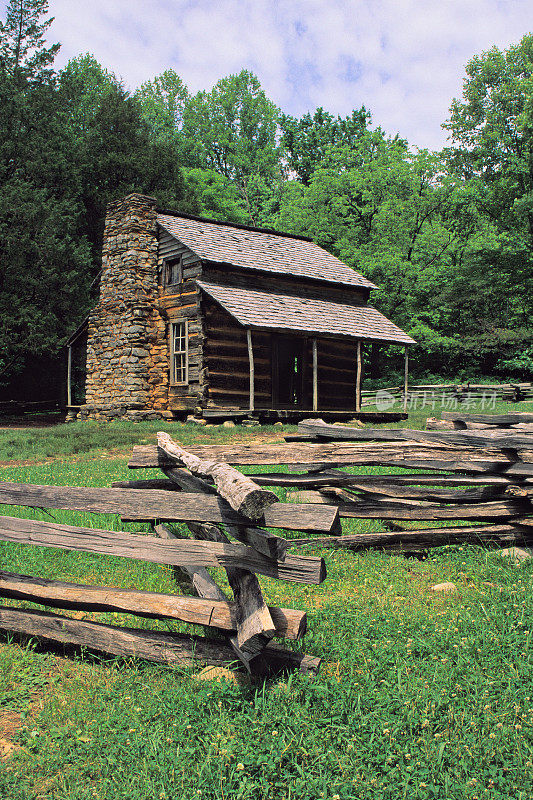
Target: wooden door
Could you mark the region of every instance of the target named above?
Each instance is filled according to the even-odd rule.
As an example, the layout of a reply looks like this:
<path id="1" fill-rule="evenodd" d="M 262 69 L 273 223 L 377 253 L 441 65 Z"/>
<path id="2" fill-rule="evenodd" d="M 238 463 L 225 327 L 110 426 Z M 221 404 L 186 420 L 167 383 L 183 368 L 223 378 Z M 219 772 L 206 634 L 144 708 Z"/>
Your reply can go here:
<path id="1" fill-rule="evenodd" d="M 303 408 L 305 403 L 305 338 L 297 337 L 278 335 L 273 338 L 273 400 L 275 408 Z"/>

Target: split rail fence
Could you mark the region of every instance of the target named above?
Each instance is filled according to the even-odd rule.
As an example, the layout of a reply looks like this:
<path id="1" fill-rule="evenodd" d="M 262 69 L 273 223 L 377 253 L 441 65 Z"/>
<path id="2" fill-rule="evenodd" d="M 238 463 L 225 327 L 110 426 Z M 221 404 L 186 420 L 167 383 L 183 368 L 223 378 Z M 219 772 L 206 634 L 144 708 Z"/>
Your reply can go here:
<path id="1" fill-rule="evenodd" d="M 528 382 L 521 383 L 487 384 L 464 383 L 460 384 L 431 384 L 409 385 L 407 393 L 407 401 L 421 401 L 456 400 L 459 404 L 477 401 L 498 401 L 519 402 L 533 399 L 533 383 Z M 405 398 L 405 386 L 391 386 L 383 390 L 399 401 Z M 376 390 L 365 390 L 361 392 L 362 406 L 375 405 Z"/>
<path id="2" fill-rule="evenodd" d="M 533 540 L 532 498 L 533 494 L 533 435 L 526 430 L 500 430 L 493 423 L 490 430 L 477 433 L 471 430 L 426 431 L 403 429 L 354 428 L 341 425 L 326 425 L 321 419 L 300 422 L 298 434 L 285 437 L 286 443 L 194 447 L 194 453 L 203 458 L 212 458 L 236 465 L 268 468 L 283 464 L 293 471 L 256 474 L 252 478 L 259 486 L 289 488 L 288 499 L 315 509 L 321 504 L 326 508 L 336 507 L 341 519 L 379 520 L 386 530 L 343 535 L 338 526 L 318 537 L 316 530 L 304 538 L 289 538 L 286 547 L 294 550 L 306 544 L 329 548 L 374 549 L 420 553 L 436 546 L 469 542 L 502 547 L 530 544 Z M 137 446 L 128 466 L 133 469 L 161 467 L 164 471 L 172 465 L 154 446 Z M 168 478 L 166 482 L 128 481 L 130 487 L 174 488 Z M 514 425 L 528 425 L 533 415 L 514 415 L 504 418 L 514 420 Z M 381 467 L 375 474 L 354 474 L 353 467 Z"/>
<path id="3" fill-rule="evenodd" d="M 335 503 L 342 518 L 377 519 L 389 530 L 383 533 L 366 533 L 321 541 L 324 547 L 371 547 L 391 550 L 416 551 L 446 544 L 470 542 L 502 547 L 530 544 L 533 540 L 533 414 L 487 415 L 454 414 L 443 412 L 444 420 L 433 421 L 434 430 L 352 428 L 338 425 L 327 425 L 320 420 L 310 420 L 300 423 L 296 439 L 337 445 L 353 464 L 390 468 L 395 471 L 372 475 L 351 475 L 336 469 L 318 471 L 299 481 L 307 489 L 293 496 L 301 501 Z M 413 528 L 413 523 L 422 523 L 423 527 Z M 430 527 L 431 522 L 439 523 L 438 527 Z"/>
<path id="4" fill-rule="evenodd" d="M 160 469 L 163 474 L 156 478 L 117 482 L 110 488 L 64 487 L 0 483 L 0 504 L 48 509 L 56 508 L 119 514 L 124 522 L 150 522 L 153 535 L 85 528 L 8 516 L 0 517 L 0 540 L 138 559 L 171 565 L 180 588 L 189 594 L 174 595 L 76 584 L 0 572 L 0 596 L 63 609 L 122 612 L 151 618 L 172 619 L 216 629 L 218 638 L 119 627 L 9 606 L 0 607 L 0 630 L 71 645 L 80 645 L 119 656 L 136 656 L 170 664 L 238 662 L 258 676 L 283 669 L 318 670 L 320 659 L 272 644 L 272 637 L 300 640 L 306 629 L 306 615 L 302 611 L 267 606 L 257 576 L 319 585 L 327 577 L 323 558 L 297 554 L 301 546 L 419 552 L 439 545 L 470 542 L 502 547 L 533 543 L 533 415 L 515 414 L 499 416 L 444 414 L 447 429 L 427 430 L 356 428 L 311 419 L 300 423 L 298 434 L 276 443 L 195 446 L 187 453 L 166 434 L 158 434 L 158 446 L 136 446 L 128 466 L 132 469 Z M 380 520 L 385 530 L 343 535 L 340 519 Z M 209 572 L 210 567 L 224 568 L 234 596 L 231 602 Z M 274 470 L 246 477 L 234 466 L 269 468 Z M 290 502 L 281 502 L 269 488 L 288 487 Z M 355 474 L 355 467 L 377 467 L 376 474 Z M 285 536 L 273 535 L 271 528 L 286 530 Z M 274 471 L 283 463 L 290 472 Z M 184 523 L 178 531 L 168 523 Z"/>
<path id="5" fill-rule="evenodd" d="M 67 509 L 120 515 L 123 521 L 149 521 L 155 535 L 79 527 L 52 522 L 8 516 L 0 516 L 0 541 L 138 559 L 172 566 L 176 580 L 189 595 L 175 595 L 100 586 L 89 586 L 0 571 L 0 596 L 61 609 L 120 612 L 151 618 L 177 620 L 216 629 L 220 636 L 213 638 L 121 627 L 11 606 L 0 606 L 0 630 L 71 646 L 83 646 L 112 655 L 141 657 L 168 664 L 204 663 L 218 665 L 237 661 L 253 674 L 264 675 L 286 669 L 316 672 L 321 660 L 271 643 L 273 636 L 298 641 L 306 631 L 307 620 L 304 611 L 266 606 L 257 575 L 302 583 L 321 584 L 327 576 L 323 558 L 288 554 L 288 541 L 267 531 L 267 527 L 327 534 L 340 531 L 338 510 L 333 506 L 280 503 L 277 496 L 223 462 L 202 459 L 181 449 L 167 434 L 159 434 L 156 461 L 164 465 L 165 480 L 135 482 L 135 487 L 115 485 L 111 488 L 67 487 L 0 482 L 0 504 L 45 509 Z M 224 568 L 234 598 L 231 602 L 209 572 L 209 567 Z M 184 522 L 189 534 L 179 533 L 167 523 Z"/>

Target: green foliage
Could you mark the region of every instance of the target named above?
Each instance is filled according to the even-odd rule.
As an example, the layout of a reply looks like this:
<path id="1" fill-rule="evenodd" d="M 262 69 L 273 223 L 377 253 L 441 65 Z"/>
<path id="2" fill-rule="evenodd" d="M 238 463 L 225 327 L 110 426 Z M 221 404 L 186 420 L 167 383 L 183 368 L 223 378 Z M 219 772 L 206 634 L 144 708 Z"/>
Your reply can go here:
<path id="1" fill-rule="evenodd" d="M 71 315 L 80 313 L 88 299 L 88 267 L 91 260 L 86 240 L 78 235 L 81 207 L 76 198 L 77 186 L 76 177 L 70 170 L 71 142 L 66 133 L 66 115 L 53 81 L 45 80 L 38 63 L 33 77 L 28 73 L 32 60 L 28 58 L 24 68 L 13 74 L 0 67 L 0 174 L 2 178 L 2 191 L 0 195 L 0 227 L 2 243 L 0 258 L 0 312 L 2 319 L 0 334 L 0 382 L 4 383 L 13 374 L 23 368 L 26 358 L 54 352 L 69 329 Z M 22 42 L 20 49 L 24 54 L 33 41 L 30 26 L 29 43 Z"/>
<path id="2" fill-rule="evenodd" d="M 280 173 L 279 152 L 276 139 L 277 135 L 278 109 L 266 96 L 257 77 L 246 70 L 236 75 L 232 75 L 219 81 L 210 92 L 200 92 L 185 104 L 183 112 L 183 134 L 187 142 L 189 162 L 191 166 L 214 171 L 228 180 L 235 186 L 245 206 L 249 221 L 259 223 L 261 219 L 261 198 Z"/>
<path id="3" fill-rule="evenodd" d="M 463 100 L 454 100 L 447 124 L 455 145 L 439 154 L 415 149 L 397 137 L 389 138 L 379 127 L 371 129 L 371 114 L 364 106 L 343 118 L 320 108 L 297 119 L 280 111 L 264 92 L 256 75 L 246 70 L 219 80 L 212 89 L 192 96 L 178 74 L 170 68 L 129 95 L 118 78 L 87 53 L 72 59 L 56 76 L 52 64 L 59 45 L 47 46 L 45 39 L 50 23 L 47 0 L 10 0 L 0 31 L 0 227 L 4 242 L 0 256 L 0 309 L 5 318 L 0 338 L 0 382 L 37 354 L 54 352 L 91 306 L 89 287 L 99 271 L 101 242 L 106 203 L 134 190 L 157 196 L 160 206 L 232 221 L 267 226 L 307 235 L 379 285 L 370 300 L 420 342 L 412 358 L 414 376 L 431 373 L 514 374 L 528 377 L 527 353 L 533 337 L 533 34 L 503 52 L 495 48 L 472 59 L 467 66 Z"/>
<path id="4" fill-rule="evenodd" d="M 520 352 L 513 358 L 502 361 L 502 368 L 524 379 L 529 379 L 533 372 L 533 345 L 531 345 Z"/>
<path id="5" fill-rule="evenodd" d="M 298 119 L 283 113 L 280 118 L 280 126 L 282 130 L 282 145 L 285 149 L 288 167 L 307 186 L 314 172 L 324 159 L 330 147 L 340 145 L 349 148 L 356 146 L 360 137 L 367 131 L 367 127 L 371 120 L 371 116 L 364 106 L 359 110 L 353 111 L 350 116 L 343 118 L 339 116 L 335 117 L 322 108 L 318 108 L 312 117 L 309 112 Z"/>
<path id="6" fill-rule="evenodd" d="M 139 100 L 144 118 L 148 124 L 152 134 L 156 140 L 161 139 L 174 142 L 179 138 L 179 134 L 182 124 L 185 104 L 189 99 L 189 94 L 187 88 L 174 70 L 170 69 L 150 81 L 143 83 L 135 93 L 135 97 Z"/>
<path id="7" fill-rule="evenodd" d="M 60 47 L 59 43 L 49 47 L 45 47 L 45 35 L 54 18 L 42 19 L 48 12 L 48 0 L 10 0 L 7 6 L 5 23 L 0 22 L 0 68 L 13 78 L 22 80 L 39 81 L 49 79 L 52 74 L 51 66 Z"/>
<path id="8" fill-rule="evenodd" d="M 496 47 L 472 59 L 467 65 L 463 100 L 454 100 L 449 121 L 444 125 L 451 133 L 456 146 L 447 153 L 449 168 L 469 183 L 481 225 L 490 226 L 492 234 L 487 241 L 480 237 L 476 255 L 466 266 L 463 286 L 471 284 L 475 313 L 480 300 L 486 306 L 481 312 L 486 324 L 482 326 L 487 330 L 492 326 L 504 328 L 531 327 L 533 280 L 533 37 L 529 33 L 517 44 L 502 52 Z"/>

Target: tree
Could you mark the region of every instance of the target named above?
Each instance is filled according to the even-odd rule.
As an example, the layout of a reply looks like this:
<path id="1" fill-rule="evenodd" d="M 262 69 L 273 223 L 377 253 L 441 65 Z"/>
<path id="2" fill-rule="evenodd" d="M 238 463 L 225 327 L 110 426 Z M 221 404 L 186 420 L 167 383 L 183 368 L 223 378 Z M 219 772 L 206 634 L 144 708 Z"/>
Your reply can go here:
<path id="1" fill-rule="evenodd" d="M 79 234 L 88 238 L 93 252 L 93 277 L 98 270 L 106 206 L 111 201 L 133 191 L 156 195 L 163 206 L 185 211 L 199 211 L 200 207 L 193 192 L 187 185 L 180 167 L 181 156 L 172 140 L 153 137 L 139 100 L 129 95 L 115 75 L 104 69 L 91 54 L 69 61 L 59 75 L 59 94 L 68 120 L 67 125 L 73 136 L 71 159 L 72 173 L 77 176 L 78 199 L 84 209 Z"/>
<path id="2" fill-rule="evenodd" d="M 64 112 L 57 92 L 52 85 L 36 83 L 20 93 L 20 82 L 4 73 L 0 83 L 0 172 L 2 176 L 2 191 L 0 195 L 0 314 L 2 321 L 0 336 L 0 379 L 2 383 L 24 368 L 25 363 L 44 355 L 57 353 L 62 340 L 72 330 L 72 320 L 82 317 L 87 307 L 91 260 L 87 241 L 78 233 L 83 210 L 77 198 L 77 182 L 70 165 L 72 145 Z M 13 119 L 5 110 L 11 106 L 1 101 L 6 96 L 15 99 L 19 128 L 23 133 L 17 138 L 15 159 L 11 140 Z"/>
<path id="3" fill-rule="evenodd" d="M 277 140 L 278 109 L 266 96 L 256 76 L 244 69 L 239 75 L 232 75 L 219 81 L 210 92 L 200 92 L 185 104 L 183 116 L 183 132 L 187 142 L 189 166 L 213 170 L 232 183 L 237 189 L 245 205 L 249 219 L 254 225 L 261 221 L 263 199 L 280 175 L 279 151 Z"/>
<path id="4" fill-rule="evenodd" d="M 443 126 L 450 131 L 455 146 L 447 151 L 449 169 L 468 181 L 481 223 L 491 228 L 493 235 L 481 244 L 474 256 L 464 264 L 465 281 L 461 288 L 470 288 L 471 302 L 480 309 L 481 330 L 492 334 L 494 344 L 503 339 L 508 340 L 509 329 L 522 329 L 532 341 L 533 287 L 533 34 L 528 34 L 517 44 L 502 52 L 496 46 L 467 63 L 462 100 L 453 100 L 450 118 Z"/>
<path id="5" fill-rule="evenodd" d="M 281 142 L 286 152 L 288 166 L 305 185 L 309 185 L 313 173 L 320 165 L 331 146 L 343 145 L 349 148 L 356 146 L 359 139 L 367 130 L 371 119 L 370 113 L 363 107 L 345 118 L 335 117 L 322 108 L 318 108 L 312 117 L 308 112 L 299 119 L 282 113 L 280 120 L 280 126 L 283 133 Z"/>
<path id="6" fill-rule="evenodd" d="M 100 65 L 92 54 L 86 53 L 70 60 L 64 68 L 58 73 L 58 88 L 67 113 L 68 125 L 74 136 L 79 137 L 87 134 L 94 122 L 95 117 L 105 98 L 121 89 L 121 83 L 114 74 Z"/>
<path id="7" fill-rule="evenodd" d="M 533 246 L 533 34 L 528 34 L 518 44 L 503 52 L 495 47 L 467 63 L 462 102 L 456 99 L 452 102 L 450 119 L 442 126 L 451 132 L 453 142 L 458 146 L 448 152 L 451 167 L 469 179 L 475 179 L 479 187 L 481 202 L 486 212 L 497 224 L 500 230 L 514 233 L 517 229 L 526 234 Z"/>
<path id="8" fill-rule="evenodd" d="M 60 47 L 59 43 L 49 47 L 45 47 L 45 33 L 53 22 L 53 18 L 43 19 L 48 13 L 48 0 L 10 0 L 7 7 L 5 23 L 0 23 L 0 64 L 8 75 L 34 81 L 42 80 L 51 76 L 51 66 Z"/>
<path id="9" fill-rule="evenodd" d="M 154 139 L 175 142 L 179 141 L 179 133 L 182 127 L 184 107 L 189 97 L 187 88 L 181 79 L 173 69 L 169 69 L 153 79 L 142 84 L 134 95 L 140 104 L 143 117 L 148 124 Z"/>

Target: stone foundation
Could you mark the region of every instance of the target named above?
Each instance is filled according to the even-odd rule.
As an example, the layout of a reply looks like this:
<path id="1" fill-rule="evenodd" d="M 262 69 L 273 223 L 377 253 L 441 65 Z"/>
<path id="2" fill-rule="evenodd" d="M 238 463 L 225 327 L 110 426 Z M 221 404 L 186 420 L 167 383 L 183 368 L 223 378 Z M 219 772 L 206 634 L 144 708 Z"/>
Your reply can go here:
<path id="1" fill-rule="evenodd" d="M 148 409 L 133 409 L 125 405 L 118 406 L 111 403 L 110 404 L 86 405 L 82 406 L 79 412 L 65 421 L 73 421 L 75 418 L 80 421 L 91 419 L 104 421 L 125 420 L 136 422 L 150 420 L 161 420 L 172 421 L 176 420 L 176 416 L 171 411 Z"/>
<path id="2" fill-rule="evenodd" d="M 89 316 L 87 358 L 86 405 L 80 410 L 79 418 L 112 419 L 167 418 L 169 361 L 165 321 L 158 310 L 158 247 L 156 199 L 132 193 L 122 200 L 109 204 L 106 218 L 102 257 L 102 270 L 99 302 Z"/>

